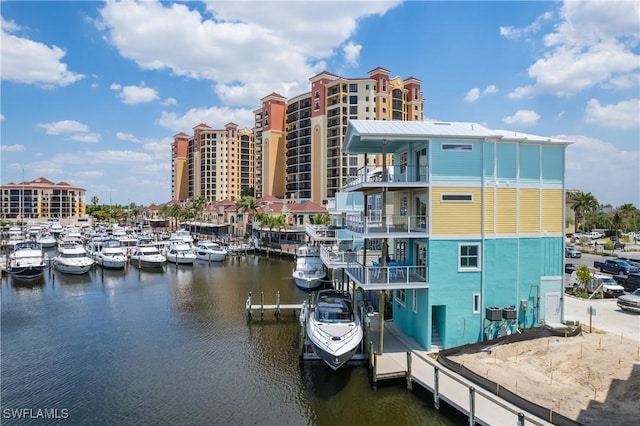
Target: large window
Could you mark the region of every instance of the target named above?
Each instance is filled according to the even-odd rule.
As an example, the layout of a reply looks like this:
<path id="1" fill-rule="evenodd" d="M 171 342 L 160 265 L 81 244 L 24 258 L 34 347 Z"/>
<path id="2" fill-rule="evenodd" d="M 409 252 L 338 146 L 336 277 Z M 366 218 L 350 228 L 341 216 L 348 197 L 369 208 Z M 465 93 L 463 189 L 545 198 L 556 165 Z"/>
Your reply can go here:
<path id="1" fill-rule="evenodd" d="M 397 301 L 404 306 L 406 305 L 406 290 L 404 289 L 396 289 L 395 292 Z"/>
<path id="2" fill-rule="evenodd" d="M 459 243 L 459 271 L 478 271 L 481 269 L 480 258 L 480 244 L 474 243 Z"/>

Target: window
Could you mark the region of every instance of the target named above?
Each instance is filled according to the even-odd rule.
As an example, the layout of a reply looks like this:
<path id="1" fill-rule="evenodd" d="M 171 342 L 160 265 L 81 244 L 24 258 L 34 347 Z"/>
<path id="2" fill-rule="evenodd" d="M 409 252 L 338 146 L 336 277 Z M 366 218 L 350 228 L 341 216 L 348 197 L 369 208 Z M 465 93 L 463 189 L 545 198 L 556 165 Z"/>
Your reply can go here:
<path id="1" fill-rule="evenodd" d="M 404 289 L 396 289 L 395 292 L 397 301 L 402 305 L 405 306 L 406 304 L 406 290 Z"/>
<path id="2" fill-rule="evenodd" d="M 369 84 L 366 84 L 365 86 L 365 90 L 369 90 Z"/>
<path id="3" fill-rule="evenodd" d="M 320 97 L 320 95 L 319 91 L 315 91 L 315 97 L 316 99 Z"/>
<path id="4" fill-rule="evenodd" d="M 354 96 L 349 96 L 349 103 L 353 105 L 358 103 L 358 99 L 357 95 L 352 95 Z"/>
<path id="5" fill-rule="evenodd" d="M 417 313 L 418 309 L 417 293 L 417 289 L 413 289 L 412 292 L 412 308 L 414 313 Z"/>
<path id="6" fill-rule="evenodd" d="M 441 147 L 442 151 L 473 151 L 473 145 L 471 144 L 442 144 Z"/>
<path id="7" fill-rule="evenodd" d="M 358 87 L 357 84 L 352 83 L 350 84 L 349 85 L 349 92 L 356 92 L 358 91 Z"/>
<path id="8" fill-rule="evenodd" d="M 314 106 L 315 110 L 317 110 L 321 107 L 319 107 L 319 102 L 315 102 Z"/>
<path id="9" fill-rule="evenodd" d="M 472 296 L 472 305 L 473 313 L 476 314 L 480 313 L 480 294 L 478 293 L 474 293 Z"/>
<path id="10" fill-rule="evenodd" d="M 450 194 L 445 193 L 441 194 L 441 202 L 473 202 L 473 194 L 458 194 L 460 193 Z"/>
<path id="11" fill-rule="evenodd" d="M 386 92 L 387 88 L 386 90 L 386 81 L 387 83 L 386 79 L 383 79 L 382 82 L 382 91 L 385 92 Z"/>
<path id="12" fill-rule="evenodd" d="M 406 216 L 408 211 L 408 197 L 406 196 L 401 196 L 400 198 L 400 202 L 399 215 L 402 217 Z"/>
<path id="13" fill-rule="evenodd" d="M 480 271 L 480 244 L 474 243 L 469 244 L 465 243 L 459 243 L 459 264 L 458 271 Z"/>
<path id="14" fill-rule="evenodd" d="M 400 173 L 405 173 L 407 168 L 408 160 L 408 154 L 406 153 L 401 153 L 399 157 L 399 158 Z"/>

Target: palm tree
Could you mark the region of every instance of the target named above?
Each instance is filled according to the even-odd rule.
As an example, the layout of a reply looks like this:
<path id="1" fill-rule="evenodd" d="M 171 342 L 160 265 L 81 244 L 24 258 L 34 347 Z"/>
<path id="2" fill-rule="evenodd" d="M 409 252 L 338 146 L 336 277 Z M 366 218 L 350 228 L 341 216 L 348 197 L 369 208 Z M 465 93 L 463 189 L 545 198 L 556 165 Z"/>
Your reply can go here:
<path id="1" fill-rule="evenodd" d="M 181 206 L 177 203 L 176 203 L 172 205 L 167 209 L 167 213 L 169 217 L 174 219 L 175 221 L 176 226 L 175 226 L 177 229 L 178 220 L 183 214 L 183 210 Z M 170 227 L 171 229 L 171 224 Z"/>
<path id="2" fill-rule="evenodd" d="M 96 207 L 99 201 L 99 198 L 97 196 L 93 196 L 91 199 L 91 203 L 95 209 L 95 207 Z"/>
<path id="3" fill-rule="evenodd" d="M 622 225 L 624 231 L 636 231 L 636 218 L 638 214 L 638 210 L 632 203 L 626 203 L 618 207 L 617 211 L 621 213 L 622 219 Z"/>
<path id="4" fill-rule="evenodd" d="M 578 229 L 582 229 L 584 231 L 585 219 L 586 214 L 593 212 L 597 210 L 599 206 L 597 199 L 589 192 L 585 193 L 581 191 L 579 191 L 571 194 L 572 198 L 574 198 L 575 202 L 572 208 L 575 212 L 578 225 Z M 580 226 L 579 218 L 582 218 L 582 228 Z"/>
<path id="5" fill-rule="evenodd" d="M 318 213 L 311 217 L 311 222 L 312 224 L 321 225 L 329 225 L 331 222 L 330 216 L 328 212 L 324 212 L 322 213 Z"/>
<path id="6" fill-rule="evenodd" d="M 260 202 L 255 198 L 251 196 L 244 196 L 236 202 L 236 207 L 239 214 L 242 209 L 242 213 L 246 213 L 247 217 L 244 223 L 252 223 L 252 216 L 258 206 L 260 206 Z"/>

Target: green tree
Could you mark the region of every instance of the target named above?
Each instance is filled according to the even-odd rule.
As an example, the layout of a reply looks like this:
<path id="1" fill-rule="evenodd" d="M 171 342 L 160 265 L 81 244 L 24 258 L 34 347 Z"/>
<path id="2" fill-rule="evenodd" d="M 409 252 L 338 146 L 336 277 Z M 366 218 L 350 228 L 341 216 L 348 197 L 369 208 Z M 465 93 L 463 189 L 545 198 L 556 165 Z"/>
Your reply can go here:
<path id="1" fill-rule="evenodd" d="M 91 199 L 91 203 L 93 207 L 96 207 L 99 201 L 99 198 L 97 196 L 93 196 Z"/>
<path id="2" fill-rule="evenodd" d="M 575 202 L 572 208 L 575 212 L 578 228 L 585 231 L 585 217 L 587 213 L 590 213 L 595 211 L 599 208 L 599 204 L 596 198 L 589 192 L 585 193 L 581 191 L 579 191 L 571 194 L 572 198 L 574 198 Z M 580 217 L 582 220 L 582 228 L 580 225 Z"/>
<path id="3" fill-rule="evenodd" d="M 588 266 L 583 264 L 584 265 L 579 265 L 576 269 L 576 276 L 580 285 L 581 290 L 582 289 L 586 289 L 586 285 L 588 281 L 592 278 L 592 275 L 590 271 Z"/>
<path id="4" fill-rule="evenodd" d="M 331 222 L 330 216 L 328 212 L 324 212 L 322 213 L 318 213 L 311 217 L 311 223 L 317 225 L 329 225 Z"/>

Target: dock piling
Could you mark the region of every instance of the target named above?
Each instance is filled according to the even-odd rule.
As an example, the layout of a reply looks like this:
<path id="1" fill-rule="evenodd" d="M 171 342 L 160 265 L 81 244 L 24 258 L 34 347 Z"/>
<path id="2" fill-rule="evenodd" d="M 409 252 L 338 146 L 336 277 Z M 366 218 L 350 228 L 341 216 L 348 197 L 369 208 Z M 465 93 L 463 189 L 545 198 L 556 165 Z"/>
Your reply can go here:
<path id="1" fill-rule="evenodd" d="M 439 392 L 439 367 L 435 366 L 434 367 L 434 390 L 433 394 L 434 402 L 434 408 L 439 411 L 439 405 L 440 407 L 439 401 L 440 397 Z"/>
<path id="2" fill-rule="evenodd" d="M 470 388 L 469 386 L 469 426 L 475 426 L 475 389 L 472 385 Z"/>
<path id="3" fill-rule="evenodd" d="M 407 370 L 406 374 L 407 388 L 408 390 L 412 390 L 412 355 L 411 351 L 407 351 L 406 353 L 407 357 Z"/>

